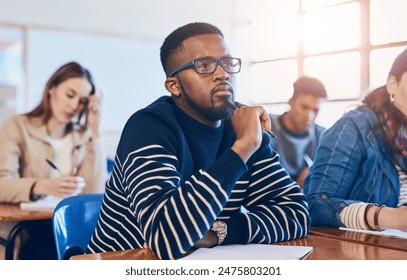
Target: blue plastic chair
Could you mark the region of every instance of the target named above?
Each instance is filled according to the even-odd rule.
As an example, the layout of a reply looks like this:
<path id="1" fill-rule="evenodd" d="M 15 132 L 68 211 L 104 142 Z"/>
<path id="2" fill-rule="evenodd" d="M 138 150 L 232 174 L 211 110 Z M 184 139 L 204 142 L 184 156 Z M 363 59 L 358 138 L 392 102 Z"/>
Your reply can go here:
<path id="1" fill-rule="evenodd" d="M 109 175 L 112 171 L 114 167 L 114 160 L 110 158 L 107 158 L 107 170 Z"/>
<path id="2" fill-rule="evenodd" d="M 97 224 L 103 197 L 103 194 L 82 194 L 64 199 L 56 206 L 53 216 L 53 230 L 56 244 L 58 259 L 63 260 L 68 260 L 71 256 L 76 255 L 84 254 L 91 237 Z"/>

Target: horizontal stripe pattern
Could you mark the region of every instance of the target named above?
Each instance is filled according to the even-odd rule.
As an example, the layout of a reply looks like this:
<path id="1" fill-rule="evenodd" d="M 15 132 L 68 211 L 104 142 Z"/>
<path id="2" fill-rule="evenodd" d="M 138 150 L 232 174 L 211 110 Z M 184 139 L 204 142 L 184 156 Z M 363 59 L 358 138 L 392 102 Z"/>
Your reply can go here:
<path id="1" fill-rule="evenodd" d="M 398 206 L 407 206 L 407 174 L 397 165 L 396 164 L 396 168 L 398 172 L 400 183 L 400 194 L 399 199 Z"/>
<path id="2" fill-rule="evenodd" d="M 230 120 L 225 120 L 220 127 L 208 127 L 198 122 L 183 112 L 173 104 L 170 97 L 163 97 L 131 117 L 125 127 L 117 149 L 113 171 L 105 189 L 105 195 L 98 224 L 86 251 L 93 253 L 136 248 L 141 248 L 146 245 L 162 259 L 178 259 L 206 234 L 215 220 L 224 220 L 228 226 L 228 234 L 223 244 L 270 243 L 304 237 L 308 233 L 310 220 L 305 197 L 298 186 L 287 174 L 286 170 L 281 167 L 278 156 L 270 147 L 270 137 L 264 137 L 261 146 L 245 164 L 231 148 L 236 138 Z"/>
<path id="3" fill-rule="evenodd" d="M 145 242 L 161 259 L 176 259 L 189 250 L 195 242 L 201 239 L 215 219 L 229 220 L 239 212 L 242 205 L 250 212 L 244 214 L 249 233 L 246 243 L 271 243 L 304 237 L 307 233 L 309 218 L 305 200 L 298 187 L 288 176 L 275 157 L 254 163 L 250 180 L 237 181 L 230 195 L 224 190 L 219 182 L 204 170 L 200 170 L 186 181 L 182 187 L 178 187 L 180 182 L 180 174 L 176 172 L 177 158 L 168 155 L 161 146 L 151 145 L 130 154 L 123 164 L 116 157 L 116 164 L 106 187 L 106 192 L 98 225 L 89 245 L 89 251 L 93 253 L 134 248 L 142 248 Z"/>

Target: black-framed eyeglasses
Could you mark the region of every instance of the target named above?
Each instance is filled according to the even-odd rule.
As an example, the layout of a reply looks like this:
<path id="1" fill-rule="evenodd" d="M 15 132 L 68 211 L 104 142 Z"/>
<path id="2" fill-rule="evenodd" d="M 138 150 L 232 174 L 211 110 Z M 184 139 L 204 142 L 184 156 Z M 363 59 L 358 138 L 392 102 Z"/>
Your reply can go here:
<path id="1" fill-rule="evenodd" d="M 181 66 L 168 75 L 171 77 L 188 68 L 193 67 L 198 74 L 213 74 L 216 70 L 220 64 L 224 71 L 231 74 L 235 74 L 240 72 L 241 68 L 241 58 L 226 57 L 219 59 L 203 58 L 195 59 Z"/>

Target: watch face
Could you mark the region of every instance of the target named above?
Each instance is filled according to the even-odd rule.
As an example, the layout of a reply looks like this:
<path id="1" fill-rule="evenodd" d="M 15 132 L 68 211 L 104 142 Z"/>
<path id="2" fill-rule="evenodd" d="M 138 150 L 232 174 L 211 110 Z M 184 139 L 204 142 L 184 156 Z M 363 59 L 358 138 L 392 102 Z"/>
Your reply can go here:
<path id="1" fill-rule="evenodd" d="M 222 231 L 226 229 L 227 226 L 226 223 L 225 223 L 221 221 L 215 221 L 213 225 L 214 230 L 218 231 Z"/>
<path id="2" fill-rule="evenodd" d="M 225 222 L 219 221 L 215 221 L 212 226 L 211 230 L 213 230 L 216 234 L 218 238 L 218 245 L 222 244 L 226 237 L 227 233 L 227 225 Z"/>

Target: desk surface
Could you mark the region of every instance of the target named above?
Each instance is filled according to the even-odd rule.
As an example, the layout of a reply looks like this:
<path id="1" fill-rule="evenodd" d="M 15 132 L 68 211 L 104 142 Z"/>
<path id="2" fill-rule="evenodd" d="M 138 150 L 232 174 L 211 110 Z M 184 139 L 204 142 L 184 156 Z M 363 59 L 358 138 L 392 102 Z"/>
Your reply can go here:
<path id="1" fill-rule="evenodd" d="M 331 238 L 348 241 L 369 245 L 379 246 L 378 247 L 391 249 L 403 251 L 407 252 L 407 239 L 402 238 L 390 237 L 373 234 L 358 232 L 342 230 L 338 228 L 330 227 L 316 227 L 311 229 L 310 234 L 313 235 L 317 235 L 323 237 Z"/>
<path id="2" fill-rule="evenodd" d="M 14 248 L 15 240 L 18 235 L 25 227 L 29 223 L 39 222 L 43 220 L 48 220 L 52 219 L 53 211 L 40 211 L 22 210 L 19 204 L 0 203 L 0 222 L 17 222 L 10 231 L 7 239 L 0 237 L 0 242 L 6 245 L 5 259 L 11 260 L 14 259 Z"/>
<path id="3" fill-rule="evenodd" d="M 0 203 L 0 222 L 16 222 L 23 221 L 40 220 L 51 219 L 53 214 L 53 211 L 42 211 L 22 210 L 19 205 L 19 204 Z"/>
<path id="4" fill-rule="evenodd" d="M 308 235 L 306 238 L 278 243 L 275 245 L 306 246 L 313 246 L 313 251 L 304 259 L 309 260 L 395 260 L 399 259 L 403 260 L 407 260 L 407 252 L 386 248 L 349 241 L 315 235 Z M 134 249 L 132 250 L 121 251 L 84 255 L 80 255 L 71 257 L 71 260 L 158 260 L 158 257 L 148 249 Z"/>

